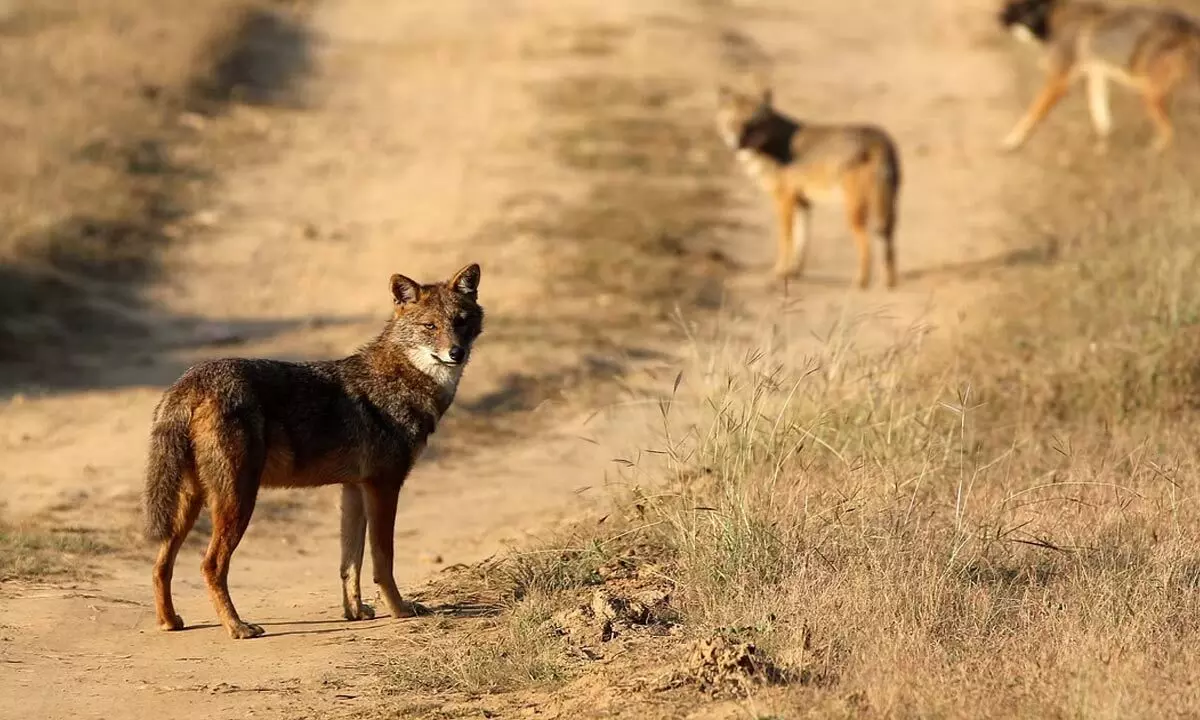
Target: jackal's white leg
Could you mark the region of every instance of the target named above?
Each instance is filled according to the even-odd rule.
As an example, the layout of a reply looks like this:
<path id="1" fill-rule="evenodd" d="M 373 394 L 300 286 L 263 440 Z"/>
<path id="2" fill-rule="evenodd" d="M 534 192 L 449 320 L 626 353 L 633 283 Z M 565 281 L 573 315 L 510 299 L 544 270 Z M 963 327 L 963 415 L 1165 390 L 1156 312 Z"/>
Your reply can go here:
<path id="1" fill-rule="evenodd" d="M 1097 151 L 1104 152 L 1107 148 L 1107 141 L 1112 128 L 1108 80 L 1099 72 L 1089 72 L 1086 77 L 1089 110 L 1094 128 L 1097 134 Z"/>
<path id="2" fill-rule="evenodd" d="M 794 209 L 792 217 L 793 255 L 791 259 L 791 265 L 796 276 L 800 276 L 804 271 L 807 257 L 808 243 L 811 232 L 811 209 L 804 205 L 798 204 Z"/>

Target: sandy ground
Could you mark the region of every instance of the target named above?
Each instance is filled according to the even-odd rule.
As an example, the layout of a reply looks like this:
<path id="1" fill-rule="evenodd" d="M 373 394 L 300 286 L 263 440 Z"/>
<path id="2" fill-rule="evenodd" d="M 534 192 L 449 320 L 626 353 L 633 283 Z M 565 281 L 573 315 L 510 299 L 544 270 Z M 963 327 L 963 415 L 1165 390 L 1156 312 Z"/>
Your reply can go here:
<path id="1" fill-rule="evenodd" d="M 728 224 L 701 239 L 730 260 L 715 280 L 732 308 L 761 318 L 779 314 L 781 296 L 764 280 L 774 246 L 768 204 L 710 134 L 714 82 L 736 70 L 766 68 L 784 109 L 815 120 L 870 120 L 890 127 L 904 150 L 906 179 L 899 237 L 902 289 L 848 292 L 854 251 L 835 208 L 817 214 L 809 280 L 791 288 L 785 324 L 796 338 L 823 331 L 837 316 L 885 315 L 884 331 L 932 320 L 952 328 L 957 309 L 986 288 L 988 265 L 1006 262 L 1003 197 L 1029 167 L 994 150 L 1020 105 L 1012 87 L 1012 55 L 993 27 L 989 0 L 882 3 L 877 0 L 532 2 L 342 0 L 317 5 L 308 18 L 307 50 L 315 60 L 303 108 L 238 107 L 198 130 L 237 139 L 246 151 L 222 157 L 220 190 L 202 210 L 205 229 L 180 238 L 147 295 L 164 316 L 198 318 L 188 332 L 236 343 L 144 344 L 90 367 L 85 390 L 24 391 L 0 407 L 3 509 L 10 521 L 91 529 L 120 539 L 122 550 L 95 559 L 96 575 L 81 583 L 5 583 L 0 590 L 0 718 L 321 717 L 364 711 L 376 682 L 360 658 L 407 628 L 386 618 L 354 625 L 339 619 L 336 491 L 268 494 L 235 558 L 230 583 L 242 616 L 269 629 L 262 640 L 233 643 L 217 625 L 199 576 L 201 533 L 182 552 L 174 593 L 189 630 L 170 634 L 155 631 L 149 576 L 151 549 L 134 542 L 148 422 L 159 393 L 188 363 L 215 355 L 324 357 L 347 353 L 375 332 L 388 310 L 386 276 L 397 270 L 426 281 L 448 275 L 469 260 L 484 265 L 481 297 L 491 320 L 451 416 L 403 493 L 397 536 L 398 580 L 411 589 L 445 565 L 477 560 L 600 501 L 606 471 L 618 449 L 644 441 L 647 416 L 610 377 L 624 372 L 645 387 L 666 387 L 685 347 L 663 319 L 642 323 L 635 310 L 650 302 L 619 285 L 579 285 L 581 260 L 609 251 L 575 232 L 568 213 L 607 198 L 595 188 L 631 187 L 638 174 L 564 161 L 563 142 L 585 149 L 590 111 L 650 112 L 609 88 L 666 88 L 659 115 L 690 129 L 689 176 L 668 178 L 685 193 L 704 182 L 721 193 L 718 211 Z M 632 288 L 685 298 L 690 275 L 634 277 Z M 669 214 L 670 208 L 610 206 L 596 209 L 604 216 Z M 702 326 L 708 314 L 683 302 L 681 316 Z M 583 107 L 551 98 L 596 93 Z M 651 162 L 644 182 L 661 182 Z"/>

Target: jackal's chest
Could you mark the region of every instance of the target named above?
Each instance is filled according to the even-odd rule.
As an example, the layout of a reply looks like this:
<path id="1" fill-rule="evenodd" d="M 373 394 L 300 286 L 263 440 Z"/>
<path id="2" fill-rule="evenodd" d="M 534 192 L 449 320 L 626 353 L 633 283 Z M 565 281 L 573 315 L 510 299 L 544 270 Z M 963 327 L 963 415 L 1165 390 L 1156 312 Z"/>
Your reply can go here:
<path id="1" fill-rule="evenodd" d="M 747 175 L 759 183 L 767 190 L 774 190 L 779 180 L 780 172 L 777 163 L 755 151 L 746 149 L 737 150 L 737 160 Z"/>

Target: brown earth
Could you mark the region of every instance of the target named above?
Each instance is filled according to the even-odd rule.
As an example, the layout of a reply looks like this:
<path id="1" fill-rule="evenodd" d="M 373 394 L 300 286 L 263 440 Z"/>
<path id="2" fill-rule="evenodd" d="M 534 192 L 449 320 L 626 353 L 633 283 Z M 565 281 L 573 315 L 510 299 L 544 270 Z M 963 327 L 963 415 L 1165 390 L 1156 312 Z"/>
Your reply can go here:
<path id="1" fill-rule="evenodd" d="M 442 617 L 406 622 L 343 623 L 338 605 L 336 491 L 266 495 L 233 564 L 231 587 L 243 616 L 268 628 L 263 640 L 234 643 L 217 626 L 198 574 L 202 532 L 185 548 L 176 581 L 176 602 L 191 629 L 170 635 L 155 631 L 149 581 L 151 551 L 136 536 L 149 413 L 163 387 L 198 358 L 232 354 L 303 359 L 347 353 L 373 333 L 387 312 L 386 277 L 395 270 L 429 280 L 480 261 L 489 325 L 454 410 L 404 494 L 397 538 L 398 580 L 412 589 L 446 566 L 481 559 L 598 501 L 615 449 L 638 444 L 650 419 L 641 391 L 669 387 L 693 331 L 704 332 L 716 317 L 782 325 L 798 346 L 836 323 L 871 317 L 869 338 L 928 321 L 953 327 L 957 312 L 989 289 L 989 269 L 1037 257 L 1008 239 L 1007 201 L 1036 174 L 1030 163 L 998 156 L 994 146 L 1026 97 L 1013 92 L 1012 53 L 993 25 L 990 0 L 920 2 L 727 0 L 431 2 L 243 3 L 227 0 L 164 3 L 154 16 L 133 0 L 111 0 L 88 10 L 76 3 L 5 3 L 0 21 L 4 106 L 3 230 L 0 440 L 4 522 L 29 534 L 88 538 L 39 571 L 0 577 L 0 717 L 324 717 L 371 712 L 380 699 L 373 657 L 433 622 L 447 628 L 479 609 L 435 603 Z M 715 81 L 748 69 L 769 72 L 782 106 L 804 117 L 885 123 L 904 147 L 906 181 L 899 241 L 901 290 L 848 291 L 853 251 L 835 209 L 817 214 L 811 276 L 784 296 L 764 280 L 774 246 L 767 203 L 718 144 L 711 118 Z"/>

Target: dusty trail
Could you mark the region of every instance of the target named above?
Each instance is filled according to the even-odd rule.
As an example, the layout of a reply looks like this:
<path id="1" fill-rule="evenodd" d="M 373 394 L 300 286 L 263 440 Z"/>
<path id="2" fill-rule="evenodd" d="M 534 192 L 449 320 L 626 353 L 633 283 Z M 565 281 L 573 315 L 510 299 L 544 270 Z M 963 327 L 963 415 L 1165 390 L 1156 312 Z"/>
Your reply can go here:
<path id="1" fill-rule="evenodd" d="M 93 529 L 129 547 L 97 559 L 97 578 L 75 586 L 7 583 L 0 590 L 0 717 L 323 717 L 365 709 L 378 683 L 359 658 L 382 650 L 407 626 L 383 620 L 351 625 L 338 619 L 336 491 L 266 495 L 234 562 L 230 584 L 242 615 L 269 628 L 261 641 L 232 643 L 217 627 L 199 576 L 200 536 L 184 548 L 175 584 L 176 604 L 193 629 L 172 635 L 153 630 L 148 549 L 134 542 L 147 423 L 162 386 L 198 357 L 224 354 L 317 357 L 347 353 L 376 330 L 387 310 L 386 277 L 393 270 L 430 280 L 473 260 L 484 265 L 481 297 L 492 320 L 451 417 L 405 491 L 397 524 L 398 581 L 409 589 L 446 564 L 476 560 L 587 506 L 617 446 L 637 442 L 646 421 L 637 406 L 590 418 L 592 407 L 619 401 L 611 375 L 632 368 L 638 378 L 670 364 L 680 342 L 652 307 L 681 297 L 685 317 L 703 319 L 686 301 L 711 302 L 692 288 L 723 285 L 742 309 L 766 316 L 780 301 L 762 280 L 774 245 L 766 202 L 738 172 L 710 131 L 711 91 L 718 74 L 769 60 L 781 106 L 811 118 L 876 120 L 891 128 L 907 151 L 900 249 L 903 288 L 895 294 L 846 292 L 853 251 L 835 210 L 817 214 L 810 278 L 785 323 L 797 337 L 825 327 L 833 316 L 888 310 L 898 328 L 928 316 L 951 320 L 958 301 L 984 289 L 984 281 L 959 271 L 1004 261 L 1000 198 L 1016 170 L 991 150 L 1012 112 L 1007 59 L 992 42 L 988 1 L 931 0 L 903 9 L 869 0 L 807 2 L 504 2 L 349 0 L 318 5 L 309 19 L 316 69 L 307 110 L 240 109 L 205 130 L 241 139 L 247 149 L 230 155 L 220 193 L 207 210 L 213 229 L 180 245 L 150 298 L 176 315 L 217 320 L 207 331 L 239 335 L 235 347 L 208 346 L 157 353 L 148 365 L 97 367 L 98 389 L 16 399 L 0 409 L 4 511 L 12 519 Z M 645 269 L 615 281 L 621 249 L 580 242 L 589 224 L 613 218 L 614 237 L 693 230 L 698 212 L 722 224 L 681 239 L 727 255 L 726 264 L 703 269 L 703 251 L 653 248 Z M 644 133 L 649 142 L 674 142 L 644 157 L 604 145 Z M 632 184 L 637 177 L 691 202 L 672 209 Z M 664 157 L 707 171 L 691 176 L 655 172 Z M 606 198 L 618 200 L 594 217 L 583 211 Z M 627 232 L 622 214 L 645 221 Z"/>

